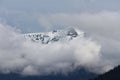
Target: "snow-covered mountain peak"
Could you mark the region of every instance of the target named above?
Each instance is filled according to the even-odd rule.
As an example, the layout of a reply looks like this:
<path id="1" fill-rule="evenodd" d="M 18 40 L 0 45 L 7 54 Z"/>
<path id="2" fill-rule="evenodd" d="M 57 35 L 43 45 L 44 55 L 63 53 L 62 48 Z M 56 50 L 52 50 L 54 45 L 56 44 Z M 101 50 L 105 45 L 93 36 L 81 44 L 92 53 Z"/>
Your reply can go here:
<path id="1" fill-rule="evenodd" d="M 80 29 L 72 28 L 67 28 L 63 30 L 54 30 L 50 32 L 46 32 L 34 33 L 29 33 L 24 35 L 27 40 L 30 40 L 34 42 L 45 44 L 51 43 L 59 41 L 68 41 L 74 39 L 78 37 L 82 37 L 80 38 L 84 37 L 84 32 L 79 30 Z"/>

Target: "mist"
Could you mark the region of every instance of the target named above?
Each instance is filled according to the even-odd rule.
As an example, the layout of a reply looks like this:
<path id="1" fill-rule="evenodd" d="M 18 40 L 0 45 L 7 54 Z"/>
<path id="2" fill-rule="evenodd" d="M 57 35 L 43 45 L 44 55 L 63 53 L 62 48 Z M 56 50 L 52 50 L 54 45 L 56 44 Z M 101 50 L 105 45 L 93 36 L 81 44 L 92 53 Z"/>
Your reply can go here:
<path id="1" fill-rule="evenodd" d="M 101 49 L 101 45 L 95 41 L 90 38 L 77 38 L 68 42 L 57 42 L 49 44 L 42 44 L 33 42 L 25 39 L 23 35 L 20 31 L 19 29 L 16 29 L 4 23 L 0 23 L 0 65 L 0 72 L 3 73 L 18 73 L 24 75 L 45 75 L 53 73 L 55 74 L 60 73 L 67 74 L 67 73 L 72 71 L 79 67 L 80 68 L 84 68 L 92 72 L 99 73 L 106 71 L 110 69 L 105 65 L 103 64 L 99 64 L 101 61 L 101 55 L 100 51 Z"/>
<path id="2" fill-rule="evenodd" d="M 43 27 L 47 30 L 49 30 L 57 28 L 66 28 L 66 26 L 71 26 L 79 28 L 79 29 L 84 31 L 86 34 L 86 36 L 88 36 L 92 38 L 93 40 L 101 45 L 101 51 L 100 49 L 101 59 L 100 64 L 108 65 L 109 69 L 111 66 L 111 68 L 119 65 L 120 63 L 120 45 L 120 36 L 119 38 L 120 32 L 120 16 L 120 12 L 118 11 L 114 11 L 102 10 L 104 11 L 96 12 L 92 12 L 94 13 L 89 12 L 73 13 L 64 13 L 48 14 L 40 15 L 38 20 L 41 26 L 45 26 Z M 58 25 L 59 25 L 59 27 L 55 27 Z"/>

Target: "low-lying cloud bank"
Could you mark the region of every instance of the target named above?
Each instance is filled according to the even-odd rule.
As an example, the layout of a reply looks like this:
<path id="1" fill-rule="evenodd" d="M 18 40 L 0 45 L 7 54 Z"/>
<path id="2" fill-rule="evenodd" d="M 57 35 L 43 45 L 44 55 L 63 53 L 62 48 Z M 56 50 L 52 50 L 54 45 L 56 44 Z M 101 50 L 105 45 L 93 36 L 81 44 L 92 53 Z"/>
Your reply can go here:
<path id="1" fill-rule="evenodd" d="M 100 72 L 101 70 L 104 71 L 106 70 L 104 65 L 100 64 L 101 65 L 98 65 L 100 61 L 101 56 L 100 51 L 100 45 L 90 39 L 84 38 L 79 38 L 66 43 L 56 42 L 56 43 L 44 45 L 28 41 L 27 39 L 26 41 L 22 34 L 16 31 L 17 30 L 5 24 L 0 23 L 0 72 L 6 73 L 15 72 L 26 75 L 38 75 L 54 73 L 60 73 L 58 72 L 66 73 L 73 70 L 78 67 L 85 68 L 89 70 L 93 69 L 91 70 L 94 72 Z"/>
<path id="2" fill-rule="evenodd" d="M 52 29 L 56 28 L 57 30 L 56 26 L 62 26 L 62 28 L 68 26 L 76 26 L 76 27 L 81 29 L 87 33 L 92 37 L 92 39 L 86 38 L 78 38 L 69 42 L 65 43 L 58 42 L 51 44 L 44 45 L 32 42 L 29 41 L 24 39 L 23 34 L 22 34 L 12 27 L 8 25 L 1 23 L 0 24 L 0 72 L 8 73 L 11 72 L 17 72 L 21 74 L 28 75 L 38 75 L 54 73 L 60 73 L 58 72 L 66 73 L 75 69 L 78 67 L 87 69 L 91 71 L 99 73 L 104 72 L 117 65 L 119 65 L 120 59 L 119 60 L 120 52 L 120 41 L 119 43 L 120 38 L 118 37 L 120 34 L 119 30 L 120 22 L 119 24 L 120 18 L 120 14 L 117 12 L 102 12 L 100 13 L 95 13 L 73 14 L 57 14 L 45 15 L 41 15 L 39 21 L 41 25 L 42 26 L 43 26 L 47 29 Z"/>
<path id="3" fill-rule="evenodd" d="M 101 44 L 101 54 L 102 58 L 101 59 L 101 63 L 106 63 L 104 64 L 114 67 L 112 66 L 116 66 L 120 64 L 120 46 L 120 36 L 119 38 L 120 32 L 120 13 L 118 10 L 117 12 L 101 11 L 102 12 L 92 13 L 80 13 L 76 14 L 72 13 L 73 14 L 66 13 L 50 14 L 45 15 L 40 15 L 39 19 L 40 25 L 45 27 L 45 28 L 49 30 L 50 29 L 58 28 L 60 27 L 61 28 L 68 26 L 73 26 L 78 28 L 84 31 L 91 37 L 99 43 Z M 55 26 L 60 26 L 58 27 Z"/>

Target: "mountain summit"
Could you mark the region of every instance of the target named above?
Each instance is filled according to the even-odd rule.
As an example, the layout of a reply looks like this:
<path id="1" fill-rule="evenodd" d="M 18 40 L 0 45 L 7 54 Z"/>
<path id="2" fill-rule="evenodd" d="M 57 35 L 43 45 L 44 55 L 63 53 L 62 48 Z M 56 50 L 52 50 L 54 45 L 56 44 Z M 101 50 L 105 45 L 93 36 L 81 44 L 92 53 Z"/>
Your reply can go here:
<path id="1" fill-rule="evenodd" d="M 36 42 L 40 43 L 45 44 L 51 43 L 59 41 L 66 41 L 74 39 L 78 37 L 84 37 L 84 32 L 79 30 L 80 29 L 72 28 L 67 28 L 63 30 L 54 30 L 50 32 L 45 32 L 41 33 L 43 32 L 39 33 L 31 33 L 25 34 L 25 38 L 30 40 Z"/>
<path id="2" fill-rule="evenodd" d="M 92 80 L 120 80 L 120 65 L 116 67 L 115 68 L 101 75 L 100 75 L 94 79 L 89 79 Z"/>

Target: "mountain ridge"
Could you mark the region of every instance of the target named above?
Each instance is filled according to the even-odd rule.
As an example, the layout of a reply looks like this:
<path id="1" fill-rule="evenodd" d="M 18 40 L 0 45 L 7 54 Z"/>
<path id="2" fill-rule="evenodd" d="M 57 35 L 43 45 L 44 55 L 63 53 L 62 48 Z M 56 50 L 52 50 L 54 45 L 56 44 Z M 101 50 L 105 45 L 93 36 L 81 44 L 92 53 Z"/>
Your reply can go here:
<path id="1" fill-rule="evenodd" d="M 90 78 L 96 77 L 97 75 L 97 74 L 89 72 L 84 69 L 76 69 L 75 71 L 71 72 L 66 75 L 62 74 L 57 74 L 43 75 L 39 76 L 41 75 L 27 76 L 23 76 L 19 74 L 13 73 L 4 74 L 0 74 L 0 80 L 88 80 Z"/>
<path id="2" fill-rule="evenodd" d="M 30 33 L 24 34 L 24 37 L 28 40 L 39 43 L 44 44 L 53 43 L 59 41 L 69 41 L 78 37 L 82 37 L 80 38 L 84 37 L 84 32 L 79 30 L 80 29 L 69 27 L 71 28 L 67 28 L 63 30 L 54 30 L 50 32 L 46 32 L 34 33 Z"/>
<path id="3" fill-rule="evenodd" d="M 120 65 L 118 65 L 118 66 L 111 70 L 101 75 L 100 75 L 97 77 L 93 79 L 89 79 L 92 80 L 120 80 Z"/>

